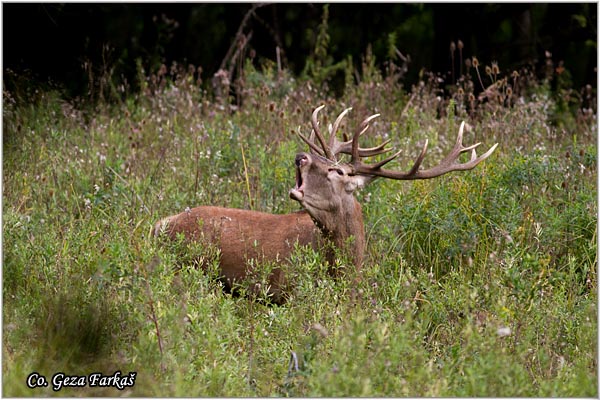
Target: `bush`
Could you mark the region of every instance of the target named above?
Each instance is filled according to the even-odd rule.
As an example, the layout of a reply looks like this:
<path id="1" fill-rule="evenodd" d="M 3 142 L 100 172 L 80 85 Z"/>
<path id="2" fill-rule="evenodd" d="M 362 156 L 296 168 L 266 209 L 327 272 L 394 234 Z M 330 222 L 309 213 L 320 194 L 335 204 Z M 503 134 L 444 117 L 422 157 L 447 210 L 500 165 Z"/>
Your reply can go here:
<path id="1" fill-rule="evenodd" d="M 482 103 L 472 112 L 439 96 L 441 88 L 429 80 L 406 93 L 395 81 L 377 78 L 377 85 L 364 81 L 338 99 L 326 97 L 307 81 L 263 76 L 255 69 L 238 108 L 214 101 L 185 76 L 166 73 L 148 80 L 147 90 L 119 104 L 92 108 L 73 105 L 51 92 L 41 93 L 29 105 L 8 101 L 11 93 L 5 93 L 4 136 L 3 391 L 8 396 L 71 395 L 202 396 L 597 396 L 597 228 L 595 123 L 571 121 L 569 134 L 554 124 L 557 109 L 541 84 L 511 104 Z M 408 182 L 378 180 L 358 195 L 364 211 L 369 243 L 363 281 L 356 287 L 346 279 L 331 279 L 323 264 L 323 254 L 299 247 L 287 269 L 294 283 L 288 303 L 280 306 L 225 292 L 216 276 L 213 249 L 202 246 L 160 246 L 147 235 L 156 219 L 202 203 L 283 213 L 298 209 L 287 193 L 294 183 L 293 156 L 304 147 L 292 132 L 299 127 L 306 134 L 311 107 L 325 102 L 327 123 L 346 106 L 354 106 L 345 130 L 368 113 L 382 113 L 366 143 L 391 138 L 393 146 L 406 149 L 405 158 L 392 168 L 407 167 L 424 139 L 430 137 L 429 166 L 440 160 L 453 143 L 461 118 L 473 125 L 464 142 L 501 143 L 493 156 L 471 172 L 451 174 L 430 181 Z M 136 383 L 122 392 L 115 388 L 26 388 L 26 377 L 35 370 L 50 379 L 55 372 L 77 375 L 100 371 L 108 375 L 137 371 Z M 196 268 L 190 253 L 213 261 L 207 271 Z"/>

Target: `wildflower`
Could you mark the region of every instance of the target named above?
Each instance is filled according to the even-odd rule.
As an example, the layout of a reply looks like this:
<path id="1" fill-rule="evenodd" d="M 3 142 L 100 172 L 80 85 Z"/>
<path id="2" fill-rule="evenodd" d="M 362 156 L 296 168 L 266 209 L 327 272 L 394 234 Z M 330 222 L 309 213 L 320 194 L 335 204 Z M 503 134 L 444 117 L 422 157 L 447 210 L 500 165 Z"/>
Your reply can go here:
<path id="1" fill-rule="evenodd" d="M 511 331 L 510 327 L 500 327 L 502 328 L 498 328 L 497 333 L 498 336 L 501 337 L 505 337 L 511 335 Z"/>
<path id="2" fill-rule="evenodd" d="M 474 56 L 472 58 L 472 64 L 474 68 L 478 68 L 479 64 L 479 63 L 478 59 Z"/>
<path id="3" fill-rule="evenodd" d="M 498 75 L 500 73 L 498 64 L 495 60 L 492 64 L 491 70 L 494 75 Z"/>
<path id="4" fill-rule="evenodd" d="M 457 43 L 457 46 L 459 50 L 462 50 L 464 46 L 463 42 L 459 39 Z"/>
<path id="5" fill-rule="evenodd" d="M 323 337 L 327 337 L 328 336 L 328 332 L 326 328 L 321 325 L 322 324 L 318 323 L 318 322 L 312 325 L 312 329 L 318 333 Z"/>
<path id="6" fill-rule="evenodd" d="M 167 68 L 165 64 L 161 64 L 161 65 L 158 72 L 158 76 L 162 76 L 166 74 L 167 72 Z"/>

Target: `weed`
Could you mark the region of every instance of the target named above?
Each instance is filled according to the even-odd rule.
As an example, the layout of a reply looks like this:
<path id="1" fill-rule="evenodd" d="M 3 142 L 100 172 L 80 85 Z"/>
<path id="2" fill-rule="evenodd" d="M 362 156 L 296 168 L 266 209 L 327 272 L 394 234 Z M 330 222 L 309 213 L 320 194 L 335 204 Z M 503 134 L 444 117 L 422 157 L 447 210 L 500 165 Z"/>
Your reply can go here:
<path id="1" fill-rule="evenodd" d="M 65 101 L 56 91 L 27 92 L 18 88 L 4 92 L 3 261 L 3 391 L 6 396 L 91 395 L 178 396 L 597 396 L 597 168 L 595 91 L 584 87 L 576 101 L 562 99 L 529 69 L 506 74 L 495 64 L 475 81 L 504 82 L 485 98 L 476 97 L 473 80 L 454 69 L 457 88 L 449 90 L 442 76 L 430 74 L 406 93 L 397 77 L 380 75 L 367 51 L 360 76 L 349 83 L 340 99 L 329 98 L 313 81 L 249 67 L 240 72 L 239 105 L 216 101 L 198 85 L 199 70 L 177 64 L 146 76 L 142 92 L 96 109 Z M 369 242 L 361 281 L 329 276 L 322 253 L 298 247 L 288 264 L 257 265 L 255 281 L 240 283 L 241 297 L 224 291 L 218 275 L 218 252 L 203 242 L 160 245 L 147 234 L 155 220 L 196 205 L 208 204 L 284 213 L 298 209 L 287 195 L 293 184 L 294 153 L 304 149 L 291 130 L 307 128 L 311 108 L 324 102 L 331 111 L 353 106 L 349 125 L 372 112 L 381 113 L 367 142 L 390 138 L 395 147 L 405 149 L 404 164 L 414 159 L 424 138 L 430 138 L 429 163 L 435 164 L 452 145 L 461 119 L 469 121 L 471 142 L 501 143 L 495 154 L 473 171 L 446 175 L 432 181 L 400 182 L 378 180 L 358 195 L 364 211 Z M 35 370 L 49 377 L 60 371 L 71 374 L 138 372 L 135 385 L 121 392 L 113 388 L 26 388 L 26 377 Z M 284 305 L 274 304 L 263 295 L 269 273 L 280 267 L 292 283 Z M 558 85 L 560 91 L 570 90 L 566 80 Z M 320 49 L 318 62 L 330 63 Z M 340 269 L 349 261 L 338 257 Z"/>

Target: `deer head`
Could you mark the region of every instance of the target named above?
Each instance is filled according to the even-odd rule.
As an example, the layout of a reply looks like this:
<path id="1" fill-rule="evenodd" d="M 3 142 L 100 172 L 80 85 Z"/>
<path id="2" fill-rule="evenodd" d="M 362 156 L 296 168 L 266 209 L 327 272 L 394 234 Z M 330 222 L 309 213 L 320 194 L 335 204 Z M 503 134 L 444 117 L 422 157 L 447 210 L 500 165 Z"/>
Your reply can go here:
<path id="1" fill-rule="evenodd" d="M 385 147 L 389 140 L 375 147 L 363 148 L 359 146 L 359 138 L 368 130 L 370 122 L 380 114 L 370 115 L 360 123 L 350 140 L 344 133 L 343 142 L 337 139 L 336 134 L 341 122 L 351 108 L 344 110 L 329 129 L 330 136 L 327 140 L 321 133 L 317 119 L 319 111 L 325 106 L 320 106 L 314 110 L 311 120 L 312 132 L 308 138 L 298 131 L 299 137 L 309 146 L 310 152 L 297 154 L 295 159 L 296 169 L 296 186 L 290 190 L 290 197 L 300 203 L 307 211 L 326 237 L 331 238 L 337 247 L 343 247 L 350 237 L 354 238 L 353 249 L 349 250 L 353 256 L 357 268 L 361 267 L 364 251 L 364 225 L 360 205 L 354 196 L 354 190 L 365 186 L 378 177 L 400 180 L 430 179 L 452 171 L 470 170 L 492 154 L 498 144 L 493 145 L 487 152 L 478 157 L 474 149 L 481 143 L 465 147 L 462 143 L 465 122 L 461 123 L 456 143 L 453 149 L 438 165 L 428 169 L 420 169 L 427 150 L 427 140 L 409 172 L 396 171 L 382 168 L 397 157 L 400 152 L 374 164 L 366 164 L 361 159 L 386 153 L 392 150 Z M 459 162 L 459 157 L 462 153 L 471 151 L 471 159 L 463 163 Z M 339 157 L 343 153 L 351 156 L 350 162 L 342 162 Z"/>

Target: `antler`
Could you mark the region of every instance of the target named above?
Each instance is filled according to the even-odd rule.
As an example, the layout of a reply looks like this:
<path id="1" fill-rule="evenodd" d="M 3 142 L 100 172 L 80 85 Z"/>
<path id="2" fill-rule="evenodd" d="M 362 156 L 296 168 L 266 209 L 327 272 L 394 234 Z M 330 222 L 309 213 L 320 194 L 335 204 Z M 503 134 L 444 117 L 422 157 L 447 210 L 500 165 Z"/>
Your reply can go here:
<path id="1" fill-rule="evenodd" d="M 377 146 L 369 148 L 362 148 L 358 146 L 358 141 L 354 139 L 360 137 L 369 127 L 369 122 L 379 116 L 379 114 L 375 114 L 365 118 L 359 127 L 352 140 L 348 140 L 346 133 L 343 136 L 344 141 L 339 141 L 336 137 L 337 130 L 343 119 L 352 108 L 345 109 L 336 119 L 333 125 L 329 127 L 330 138 L 327 144 L 319 129 L 317 118 L 318 114 L 325 106 L 321 105 L 314 110 L 311 119 L 312 129 L 310 137 L 306 138 L 300 131 L 296 132 L 303 141 L 307 143 L 312 151 L 332 161 L 337 162 L 337 155 L 341 153 L 352 155 L 356 151 L 359 157 L 369 157 L 385 153 L 391 150 L 383 148 L 390 142 L 390 139 Z M 321 149 L 315 142 L 315 135 L 321 147 Z M 353 149 L 356 145 L 356 150 Z"/>
<path id="2" fill-rule="evenodd" d="M 473 168 L 492 154 L 498 145 L 497 143 L 481 156 L 477 157 L 475 149 L 480 143 L 465 147 L 462 143 L 465 122 L 463 121 L 460 126 L 455 146 L 451 152 L 436 166 L 426 170 L 419 170 L 426 153 L 428 141 L 426 140 L 421 152 L 412 167 L 408 172 L 402 172 L 389 170 L 381 168 L 386 164 L 396 158 L 401 153 L 399 152 L 382 161 L 372 165 L 365 164 L 360 161 L 360 153 L 353 150 L 351 162 L 356 174 L 375 176 L 399 180 L 404 180 L 427 179 L 439 176 L 452 171 L 460 171 L 469 170 Z M 460 154 L 471 150 L 471 159 L 467 162 L 463 163 L 457 162 Z M 357 147 L 358 137 L 356 134 L 353 139 L 353 147 Z"/>
<path id="3" fill-rule="evenodd" d="M 307 143 L 313 152 L 332 161 L 337 162 L 337 155 L 341 153 L 351 155 L 350 165 L 354 168 L 354 174 L 366 175 L 401 180 L 427 179 L 439 176 L 452 171 L 462 171 L 471 169 L 490 156 L 495 150 L 499 143 L 494 144 L 487 152 L 478 157 L 475 150 L 481 143 L 477 143 L 466 147 L 462 144 L 465 122 L 461 122 L 455 146 L 452 151 L 436 166 L 426 170 L 419 169 L 425 157 L 429 140 L 426 140 L 422 149 L 409 172 L 394 171 L 381 168 L 399 156 L 400 151 L 382 161 L 375 164 L 365 164 L 360 159 L 364 157 L 370 157 L 392 151 L 384 147 L 391 141 L 387 140 L 378 146 L 370 148 L 359 148 L 359 139 L 369 127 L 369 123 L 380 115 L 376 113 L 364 119 L 358 127 L 350 141 L 345 133 L 341 142 L 336 137 L 336 133 L 342 120 L 352 108 L 347 108 L 337 117 L 333 125 L 329 127 L 330 135 L 327 143 L 319 129 L 317 118 L 319 111 L 325 107 L 321 105 L 313 111 L 311 119 L 312 129 L 310 137 L 306 138 L 301 132 L 296 132 L 303 141 Z M 462 163 L 458 162 L 459 155 L 471 150 L 471 158 L 468 162 Z M 315 143 L 315 135 L 321 147 Z"/>

